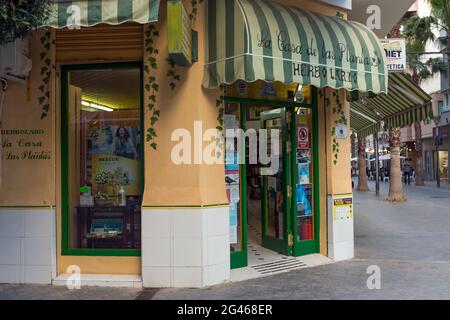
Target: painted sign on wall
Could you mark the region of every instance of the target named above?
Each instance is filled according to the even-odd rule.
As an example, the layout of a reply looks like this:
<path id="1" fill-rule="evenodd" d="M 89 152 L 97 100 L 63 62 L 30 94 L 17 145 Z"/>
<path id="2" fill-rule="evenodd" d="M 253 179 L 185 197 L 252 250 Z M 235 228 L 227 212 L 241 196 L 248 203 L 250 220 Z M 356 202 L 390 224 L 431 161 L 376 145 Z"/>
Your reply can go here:
<path id="1" fill-rule="evenodd" d="M 47 132 L 43 129 L 31 128 L 32 129 L 20 128 L 16 128 L 12 129 L 2 129 L 2 137 L 3 159 L 8 161 L 13 160 L 19 161 L 22 160 L 51 160 L 51 146 L 47 145 L 43 138 Z"/>

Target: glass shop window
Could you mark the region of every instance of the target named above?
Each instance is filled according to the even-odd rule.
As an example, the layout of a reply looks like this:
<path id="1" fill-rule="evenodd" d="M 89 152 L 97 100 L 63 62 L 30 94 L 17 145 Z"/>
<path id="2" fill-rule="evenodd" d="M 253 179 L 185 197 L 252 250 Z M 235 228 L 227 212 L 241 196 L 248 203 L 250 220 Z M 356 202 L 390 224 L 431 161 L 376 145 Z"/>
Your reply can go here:
<path id="1" fill-rule="evenodd" d="M 238 139 L 228 142 L 234 145 L 226 145 L 225 162 L 225 182 L 227 195 L 230 205 L 230 248 L 231 252 L 238 252 L 243 251 L 242 238 L 242 211 L 243 211 L 241 199 L 241 171 L 238 150 L 239 152 Z M 226 103 L 225 108 L 224 123 L 225 129 L 231 129 L 233 130 L 240 129 L 240 107 L 238 103 Z"/>
<path id="2" fill-rule="evenodd" d="M 143 184 L 142 160 L 141 103 L 141 80 L 139 67 L 128 69 L 69 71 L 67 118 L 68 136 L 67 154 L 68 170 L 68 249 L 139 249 L 141 245 L 141 226 L 140 221 Z"/>

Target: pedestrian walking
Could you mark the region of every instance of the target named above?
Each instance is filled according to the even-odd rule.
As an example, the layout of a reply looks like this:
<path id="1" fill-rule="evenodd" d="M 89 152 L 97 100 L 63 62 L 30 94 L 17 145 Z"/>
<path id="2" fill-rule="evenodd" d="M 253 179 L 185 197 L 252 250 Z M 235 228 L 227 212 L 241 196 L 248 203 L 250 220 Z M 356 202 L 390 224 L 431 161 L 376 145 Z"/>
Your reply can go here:
<path id="1" fill-rule="evenodd" d="M 406 160 L 403 166 L 403 173 L 405 186 L 406 184 L 410 185 L 411 175 L 412 167 L 409 161 L 410 160 Z"/>

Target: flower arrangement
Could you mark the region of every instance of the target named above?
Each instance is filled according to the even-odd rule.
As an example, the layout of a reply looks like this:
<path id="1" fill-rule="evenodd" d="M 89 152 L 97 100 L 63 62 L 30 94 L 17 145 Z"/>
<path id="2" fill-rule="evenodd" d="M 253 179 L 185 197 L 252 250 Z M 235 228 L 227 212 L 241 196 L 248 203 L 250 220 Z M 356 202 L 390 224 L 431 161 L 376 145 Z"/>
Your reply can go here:
<path id="1" fill-rule="evenodd" d="M 95 200 L 99 202 L 106 202 L 112 198 L 116 204 L 118 200 L 119 185 L 124 187 L 130 184 L 131 180 L 128 173 L 121 167 L 117 167 L 113 172 L 107 171 L 100 171 L 95 175 L 94 180 L 98 187 L 98 191 L 95 196 Z M 111 190 L 107 191 L 107 187 L 111 187 Z"/>
<path id="2" fill-rule="evenodd" d="M 105 186 L 109 185 L 113 182 L 114 178 L 114 176 L 108 171 L 101 171 L 97 173 L 94 179 L 96 184 L 100 186 Z"/>

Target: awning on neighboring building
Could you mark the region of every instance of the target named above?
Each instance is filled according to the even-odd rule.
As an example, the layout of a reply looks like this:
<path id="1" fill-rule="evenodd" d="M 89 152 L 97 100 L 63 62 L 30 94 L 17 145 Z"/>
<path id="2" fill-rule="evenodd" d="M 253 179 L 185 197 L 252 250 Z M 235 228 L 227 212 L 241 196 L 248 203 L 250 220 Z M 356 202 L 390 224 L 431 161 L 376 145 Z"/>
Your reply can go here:
<path id="1" fill-rule="evenodd" d="M 420 121 L 424 120 L 433 116 L 432 106 L 431 102 L 432 98 L 413 82 L 408 75 L 401 73 L 393 73 L 389 75 L 389 94 L 381 94 L 373 98 L 362 97 L 359 101 L 350 103 L 350 125 L 352 130 L 356 131 L 359 135 L 366 136 L 373 134 L 381 129 L 381 121 L 385 122 L 383 127 L 387 130 L 398 127 L 404 127 Z"/>
<path id="2" fill-rule="evenodd" d="M 159 13 L 160 0 L 79 0 L 75 1 L 65 0 L 53 0 L 53 13 L 47 25 L 56 28 L 62 28 L 74 26 L 88 27 L 103 23 L 115 25 L 131 21 L 143 24 L 157 21 Z"/>
<path id="3" fill-rule="evenodd" d="M 272 1 L 262 0 L 208 0 L 207 7 L 206 65 L 203 85 L 207 88 L 215 88 L 223 84 L 231 84 L 238 80 L 250 82 L 261 80 L 269 82 L 298 83 L 302 85 L 312 85 L 320 88 L 325 87 L 342 88 L 364 92 L 387 93 L 388 77 L 385 54 L 375 34 L 362 24 L 326 16 L 292 7 L 284 6 Z"/>
<path id="4" fill-rule="evenodd" d="M 365 24 L 369 23 L 373 29 L 374 33 L 382 40 L 398 23 L 413 4 L 418 2 L 415 0 L 379 0 L 375 1 L 371 0 L 357 0 L 352 2 L 352 8 L 348 15 L 349 15 L 349 19 L 360 22 Z"/>

